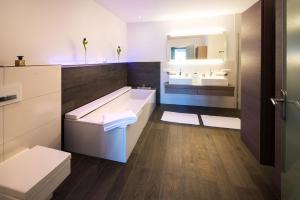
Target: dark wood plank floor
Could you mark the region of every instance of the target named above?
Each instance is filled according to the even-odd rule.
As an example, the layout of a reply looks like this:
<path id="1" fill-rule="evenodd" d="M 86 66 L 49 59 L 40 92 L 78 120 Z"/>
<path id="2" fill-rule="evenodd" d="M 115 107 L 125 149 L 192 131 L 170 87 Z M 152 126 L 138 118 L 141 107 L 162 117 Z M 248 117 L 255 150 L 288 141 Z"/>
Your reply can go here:
<path id="1" fill-rule="evenodd" d="M 268 178 L 270 168 L 259 165 L 240 139 L 239 131 L 206 127 L 174 124 L 160 121 L 163 110 L 186 112 L 192 112 L 202 114 L 216 114 L 228 116 L 238 116 L 238 112 L 228 109 L 214 109 L 179 106 L 159 106 L 152 115 L 126 165 L 115 162 L 76 154 L 72 154 L 72 173 L 54 193 L 53 200 L 63 199 L 68 200 L 79 200 L 126 199 L 130 200 L 137 199 L 183 199 L 187 200 L 200 199 L 218 200 L 223 199 L 233 200 L 237 199 L 258 200 L 262 199 L 271 200 L 277 199 L 272 184 Z"/>

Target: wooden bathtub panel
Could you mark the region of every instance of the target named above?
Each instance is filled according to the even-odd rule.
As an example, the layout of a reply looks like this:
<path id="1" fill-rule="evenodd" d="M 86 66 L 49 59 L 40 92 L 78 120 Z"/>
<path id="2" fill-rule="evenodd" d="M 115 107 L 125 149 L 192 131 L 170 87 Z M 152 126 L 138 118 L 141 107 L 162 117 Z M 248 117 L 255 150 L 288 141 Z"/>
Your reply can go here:
<path id="1" fill-rule="evenodd" d="M 118 63 L 116 64 L 102 64 L 90 65 L 68 66 L 64 66 L 62 69 L 62 114 L 64 114 L 79 107 L 108 94 L 127 85 L 127 63 Z"/>
<path id="2" fill-rule="evenodd" d="M 155 88 L 157 92 L 156 95 L 157 104 L 160 104 L 160 66 L 161 66 L 160 62 L 130 62 L 132 63 L 128 63 L 128 85 L 135 87 L 142 86 L 144 85 L 150 87 Z"/>

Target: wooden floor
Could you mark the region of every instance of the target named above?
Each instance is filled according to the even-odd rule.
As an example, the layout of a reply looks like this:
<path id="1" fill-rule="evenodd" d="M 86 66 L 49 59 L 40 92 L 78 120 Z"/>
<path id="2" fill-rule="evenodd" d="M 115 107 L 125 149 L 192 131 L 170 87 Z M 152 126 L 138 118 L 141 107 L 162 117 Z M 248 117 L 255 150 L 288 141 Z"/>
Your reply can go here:
<path id="1" fill-rule="evenodd" d="M 235 116 L 239 114 L 234 111 L 225 109 L 213 109 L 175 106 L 161 106 L 156 109 L 144 130 L 126 165 L 110 161 L 76 154 L 72 154 L 72 173 L 54 193 L 53 200 L 61 199 L 74 200 L 126 199 L 130 200 L 137 199 L 182 199 L 186 200 L 201 199 L 218 200 L 225 199 L 232 200 L 237 199 L 258 200 L 263 199 L 272 200 L 277 199 L 274 193 L 273 187 L 268 177 L 268 168 L 259 165 L 240 139 L 239 131 L 206 127 L 174 124 L 162 122 L 160 118 L 164 110 L 175 111 L 194 112 L 200 114 L 221 114 L 227 116 Z"/>

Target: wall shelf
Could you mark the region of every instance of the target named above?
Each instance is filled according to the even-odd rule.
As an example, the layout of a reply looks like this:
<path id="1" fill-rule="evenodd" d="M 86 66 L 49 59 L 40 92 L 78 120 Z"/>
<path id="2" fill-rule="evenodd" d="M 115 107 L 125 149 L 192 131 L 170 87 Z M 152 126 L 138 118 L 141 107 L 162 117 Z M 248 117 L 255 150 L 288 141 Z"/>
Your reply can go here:
<path id="1" fill-rule="evenodd" d="M 167 81 L 165 84 L 165 93 L 170 94 L 178 94 L 197 95 L 216 96 L 234 96 L 234 93 L 235 87 L 231 86 L 207 86 L 187 85 L 181 85 L 169 84 Z"/>

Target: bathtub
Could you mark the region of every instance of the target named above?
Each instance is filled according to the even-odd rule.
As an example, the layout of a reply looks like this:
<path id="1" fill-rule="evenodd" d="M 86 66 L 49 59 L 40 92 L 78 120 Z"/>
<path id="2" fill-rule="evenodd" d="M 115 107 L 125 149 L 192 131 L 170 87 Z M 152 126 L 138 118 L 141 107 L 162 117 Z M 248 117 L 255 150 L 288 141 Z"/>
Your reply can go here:
<path id="1" fill-rule="evenodd" d="M 65 114 L 64 125 L 64 144 L 65 150 L 86 155 L 102 158 L 119 162 L 126 163 L 143 130 L 155 107 L 156 103 L 156 90 L 133 89 L 130 87 L 124 87 L 116 91 L 79 108 L 70 112 Z M 103 115 L 106 113 L 116 113 L 129 110 L 133 111 L 137 116 L 137 121 L 133 124 L 123 127 L 116 128 L 105 133 L 102 124 Z"/>

